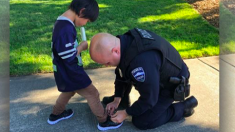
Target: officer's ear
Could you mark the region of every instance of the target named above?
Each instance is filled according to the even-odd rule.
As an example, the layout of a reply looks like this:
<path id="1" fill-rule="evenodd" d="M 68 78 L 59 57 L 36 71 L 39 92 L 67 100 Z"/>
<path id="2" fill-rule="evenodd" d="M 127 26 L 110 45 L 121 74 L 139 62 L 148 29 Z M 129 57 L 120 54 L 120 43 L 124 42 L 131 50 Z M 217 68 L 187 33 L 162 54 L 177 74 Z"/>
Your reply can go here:
<path id="1" fill-rule="evenodd" d="M 113 47 L 112 49 L 112 53 L 115 53 L 119 55 L 120 53 L 120 49 L 117 47 Z"/>

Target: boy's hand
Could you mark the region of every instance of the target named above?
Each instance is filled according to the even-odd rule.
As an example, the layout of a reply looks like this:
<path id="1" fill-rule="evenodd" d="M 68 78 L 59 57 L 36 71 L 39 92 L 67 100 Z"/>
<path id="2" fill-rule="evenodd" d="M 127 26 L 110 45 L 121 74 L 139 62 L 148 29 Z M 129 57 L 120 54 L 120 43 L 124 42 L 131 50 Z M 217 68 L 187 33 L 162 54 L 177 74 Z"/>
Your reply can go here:
<path id="1" fill-rule="evenodd" d="M 79 46 L 81 46 L 82 51 L 83 50 L 86 50 L 88 47 L 88 45 L 87 41 L 82 41 Z"/>
<path id="2" fill-rule="evenodd" d="M 88 44 L 87 41 L 82 41 L 84 42 L 81 42 L 79 46 L 77 48 L 77 55 L 81 55 L 80 54 L 82 51 L 87 49 L 88 48 Z"/>

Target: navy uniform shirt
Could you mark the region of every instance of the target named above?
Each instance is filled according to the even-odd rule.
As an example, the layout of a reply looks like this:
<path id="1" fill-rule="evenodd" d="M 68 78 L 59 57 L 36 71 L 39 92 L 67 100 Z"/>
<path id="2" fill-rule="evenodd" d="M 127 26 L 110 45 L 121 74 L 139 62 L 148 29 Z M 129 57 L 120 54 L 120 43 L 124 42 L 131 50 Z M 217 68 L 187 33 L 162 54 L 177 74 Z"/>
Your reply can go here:
<path id="1" fill-rule="evenodd" d="M 67 18 L 62 16 L 59 16 L 54 26 L 52 40 L 52 49 L 53 65 L 55 80 L 59 91 L 64 92 L 68 92 L 77 90 L 83 88 L 85 88 L 91 84 L 91 81 L 89 77 L 84 70 L 82 66 L 81 57 L 77 55 L 77 51 L 76 47 L 78 46 L 77 37 L 77 33 L 73 22 Z"/>
<path id="2" fill-rule="evenodd" d="M 132 106 L 126 109 L 126 111 L 128 115 L 137 116 L 142 114 L 148 110 L 155 106 L 158 101 L 158 99 L 160 91 L 160 70 L 162 63 L 162 58 L 161 53 L 156 51 L 157 50 L 150 50 L 146 52 L 143 52 L 135 57 L 131 62 L 126 72 L 127 80 L 130 80 L 133 85 L 134 85 L 136 90 L 139 92 L 140 96 L 136 102 L 134 102 Z M 115 97 L 122 97 L 124 93 L 124 90 L 125 80 L 122 79 L 118 68 L 116 68 L 115 73 L 116 73 L 115 90 Z M 130 43 L 131 43 L 133 39 L 132 36 L 126 35 L 120 35 L 122 36 L 117 36 L 120 38 L 121 42 L 121 60 L 119 61 L 123 61 L 123 56 L 125 56 L 125 51 Z"/>

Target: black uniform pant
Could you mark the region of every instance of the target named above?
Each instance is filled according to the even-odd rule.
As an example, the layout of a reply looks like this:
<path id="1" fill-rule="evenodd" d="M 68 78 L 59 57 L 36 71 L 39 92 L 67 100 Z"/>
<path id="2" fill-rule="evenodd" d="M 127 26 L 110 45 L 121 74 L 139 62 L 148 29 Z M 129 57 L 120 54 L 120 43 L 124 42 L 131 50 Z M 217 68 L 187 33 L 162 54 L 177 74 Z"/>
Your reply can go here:
<path id="1" fill-rule="evenodd" d="M 158 100 L 158 102 L 153 108 L 148 110 L 144 113 L 138 116 L 133 116 L 132 119 L 132 123 L 138 128 L 144 130 L 148 129 L 152 129 L 162 125 L 168 122 L 173 122 L 181 120 L 183 116 L 184 106 L 184 104 L 182 103 L 173 103 L 174 101 L 172 97 L 172 92 L 168 90 L 164 89 L 165 90 L 161 90 Z M 127 95 L 127 93 L 131 91 L 132 86 L 130 85 L 126 87 L 125 95 Z"/>
<path id="2" fill-rule="evenodd" d="M 173 99 L 172 97 L 168 96 L 168 92 L 170 91 L 162 91 L 160 95 L 159 96 L 158 102 L 153 108 L 148 110 L 144 113 L 141 115 L 132 117 L 132 121 L 133 123 L 137 128 L 145 130 L 146 129 L 152 129 L 162 125 L 168 122 L 172 122 L 181 120 L 183 116 L 184 107 L 183 103 L 176 103 L 172 104 L 174 100 Z"/>

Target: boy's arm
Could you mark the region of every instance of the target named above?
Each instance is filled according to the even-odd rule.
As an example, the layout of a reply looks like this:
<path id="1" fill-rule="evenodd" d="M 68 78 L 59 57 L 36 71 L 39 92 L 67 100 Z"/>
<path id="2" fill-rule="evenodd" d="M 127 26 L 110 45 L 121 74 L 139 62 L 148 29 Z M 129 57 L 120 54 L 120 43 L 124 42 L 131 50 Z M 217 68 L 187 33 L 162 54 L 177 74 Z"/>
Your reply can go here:
<path id="1" fill-rule="evenodd" d="M 81 55 L 80 54 L 82 51 L 87 49 L 88 48 L 88 44 L 87 41 L 82 41 L 84 42 L 81 42 L 79 46 L 77 48 L 77 55 Z"/>
<path id="2" fill-rule="evenodd" d="M 86 39 L 85 28 L 83 27 L 80 28 L 82 41 L 80 44 L 77 48 L 77 56 L 80 55 L 81 51 L 85 50 L 89 47 L 88 46 Z"/>

